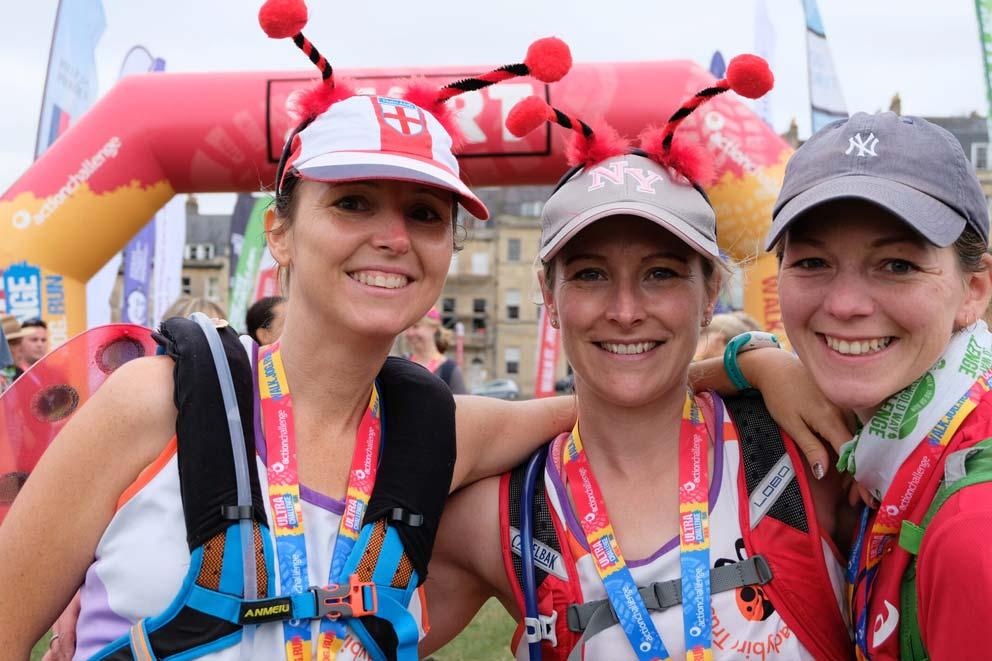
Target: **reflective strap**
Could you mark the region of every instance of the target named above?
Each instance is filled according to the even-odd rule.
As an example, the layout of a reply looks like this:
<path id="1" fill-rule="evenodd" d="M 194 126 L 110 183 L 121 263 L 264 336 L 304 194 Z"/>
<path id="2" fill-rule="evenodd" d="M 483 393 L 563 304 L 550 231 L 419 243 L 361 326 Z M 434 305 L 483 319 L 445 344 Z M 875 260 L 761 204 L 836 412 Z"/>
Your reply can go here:
<path id="1" fill-rule="evenodd" d="M 145 627 L 146 618 L 142 618 L 136 624 L 132 626 L 129 632 L 130 643 L 130 647 L 134 661 L 156 661 Z"/>
<path id="2" fill-rule="evenodd" d="M 757 555 L 741 562 L 722 566 L 711 570 L 711 593 L 716 593 L 751 585 L 763 585 L 772 579 L 772 571 L 763 556 Z M 569 605 L 567 612 L 567 621 L 569 629 L 574 632 L 583 632 L 583 640 L 591 637 L 600 631 L 613 625 L 618 622 L 608 600 L 604 599 L 585 603 Z M 639 592 L 647 608 L 652 611 L 662 611 L 682 603 L 681 578 L 668 581 L 656 582 L 648 586 L 639 588 Z"/>
<path id="3" fill-rule="evenodd" d="M 749 514 L 750 526 L 752 531 L 778 500 L 795 477 L 796 472 L 789 454 L 785 453 L 772 467 L 749 495 Z"/>

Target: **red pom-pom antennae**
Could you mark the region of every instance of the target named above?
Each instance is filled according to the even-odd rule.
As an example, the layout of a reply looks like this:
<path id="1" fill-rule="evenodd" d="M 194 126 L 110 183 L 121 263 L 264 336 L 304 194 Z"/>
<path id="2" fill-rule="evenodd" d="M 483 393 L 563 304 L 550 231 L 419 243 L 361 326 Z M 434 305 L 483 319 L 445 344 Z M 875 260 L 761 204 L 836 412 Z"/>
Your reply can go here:
<path id="1" fill-rule="evenodd" d="M 529 48 L 524 62 L 503 66 L 481 75 L 456 81 L 444 86 L 439 92 L 438 100 L 444 102 L 463 93 L 480 89 L 517 77 L 529 75 L 543 82 L 550 83 L 561 79 L 571 67 L 572 60 L 569 48 L 563 41 L 554 37 L 536 40 Z"/>
<path id="2" fill-rule="evenodd" d="M 303 0 L 267 0 L 259 11 L 259 22 L 263 30 L 270 37 L 276 39 L 291 38 L 297 46 L 320 71 L 323 80 L 333 87 L 333 69 L 330 64 L 302 32 L 308 20 L 307 8 Z"/>
<path id="3" fill-rule="evenodd" d="M 725 78 L 731 89 L 741 96 L 752 99 L 759 98 L 771 90 L 774 84 L 774 76 L 770 69 L 768 64 L 763 58 L 750 54 L 742 54 L 733 58 L 728 65 Z"/>
<path id="4" fill-rule="evenodd" d="M 518 137 L 523 137 L 539 127 L 546 121 L 556 124 L 573 132 L 573 136 L 566 149 L 566 155 L 569 165 L 591 165 L 616 155 L 627 153 L 630 145 L 613 128 L 604 123 L 600 123 L 595 130 L 588 124 L 580 119 L 551 106 L 539 97 L 530 96 L 517 103 L 511 110 L 507 117 L 506 126 L 510 133 Z"/>
<path id="5" fill-rule="evenodd" d="M 733 58 L 728 68 L 728 76 L 701 90 L 685 101 L 672 115 L 664 127 L 662 139 L 662 149 L 664 153 L 670 150 L 674 134 L 683 121 L 700 106 L 720 94 L 732 89 L 749 98 L 758 98 L 771 89 L 774 80 L 766 61 L 755 55 L 745 54 Z M 661 160 L 668 160 L 663 155 Z"/>

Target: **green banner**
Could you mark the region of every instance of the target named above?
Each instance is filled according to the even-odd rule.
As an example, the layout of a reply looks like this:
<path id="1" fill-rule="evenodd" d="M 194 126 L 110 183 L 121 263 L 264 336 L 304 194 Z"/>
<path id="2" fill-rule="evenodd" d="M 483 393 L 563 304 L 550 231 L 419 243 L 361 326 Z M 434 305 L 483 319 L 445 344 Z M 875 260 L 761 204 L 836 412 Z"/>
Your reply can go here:
<path id="1" fill-rule="evenodd" d="M 976 10 L 983 52 L 983 59 L 988 107 L 986 113 L 989 138 L 992 141 L 992 78 L 990 74 L 992 70 L 992 26 L 992 0 L 976 0 Z"/>
<path id="2" fill-rule="evenodd" d="M 241 332 L 245 332 L 245 318 L 254 294 L 259 266 L 265 249 L 264 214 L 272 201 L 267 198 L 259 198 L 253 207 L 245 230 L 243 243 L 233 279 L 229 298 L 228 319 L 232 326 Z"/>

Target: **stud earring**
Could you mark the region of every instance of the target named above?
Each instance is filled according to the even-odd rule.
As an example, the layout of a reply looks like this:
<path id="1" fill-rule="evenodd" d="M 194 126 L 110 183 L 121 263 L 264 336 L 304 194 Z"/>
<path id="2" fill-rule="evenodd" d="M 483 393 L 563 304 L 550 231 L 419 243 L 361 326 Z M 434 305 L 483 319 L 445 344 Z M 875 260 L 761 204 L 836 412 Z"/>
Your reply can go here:
<path id="1" fill-rule="evenodd" d="M 552 317 L 550 320 L 550 324 L 553 328 L 558 329 L 559 327 L 559 322 L 557 318 Z"/>

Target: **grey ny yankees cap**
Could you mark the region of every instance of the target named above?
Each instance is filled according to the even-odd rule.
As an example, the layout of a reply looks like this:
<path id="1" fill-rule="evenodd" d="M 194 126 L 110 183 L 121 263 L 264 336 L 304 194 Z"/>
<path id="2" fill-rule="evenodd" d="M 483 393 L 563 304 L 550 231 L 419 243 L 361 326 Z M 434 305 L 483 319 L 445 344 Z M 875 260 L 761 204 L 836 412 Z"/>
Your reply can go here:
<path id="1" fill-rule="evenodd" d="M 808 211 L 828 202 L 844 199 L 862 199 L 880 206 L 904 221 L 930 242 L 940 247 L 951 245 L 966 227 L 973 228 L 987 243 L 989 238 L 989 215 L 986 200 L 978 180 L 959 143 L 950 132 L 921 118 L 885 112 L 876 114 L 858 113 L 847 119 L 829 124 L 814 135 L 796 151 L 787 165 L 783 186 L 773 211 L 773 222 L 765 244 L 768 251 L 778 242 L 789 225 Z"/>
<path id="2" fill-rule="evenodd" d="M 716 240 L 716 223 L 714 211 L 704 196 L 685 180 L 671 175 L 669 169 L 646 157 L 634 154 L 613 157 L 578 171 L 552 195 L 545 205 L 542 215 L 542 232 L 540 258 L 544 263 L 550 261 L 567 242 L 582 230 L 598 220 L 612 216 L 629 215 L 645 218 L 667 229 L 705 256 L 720 258 Z"/>

